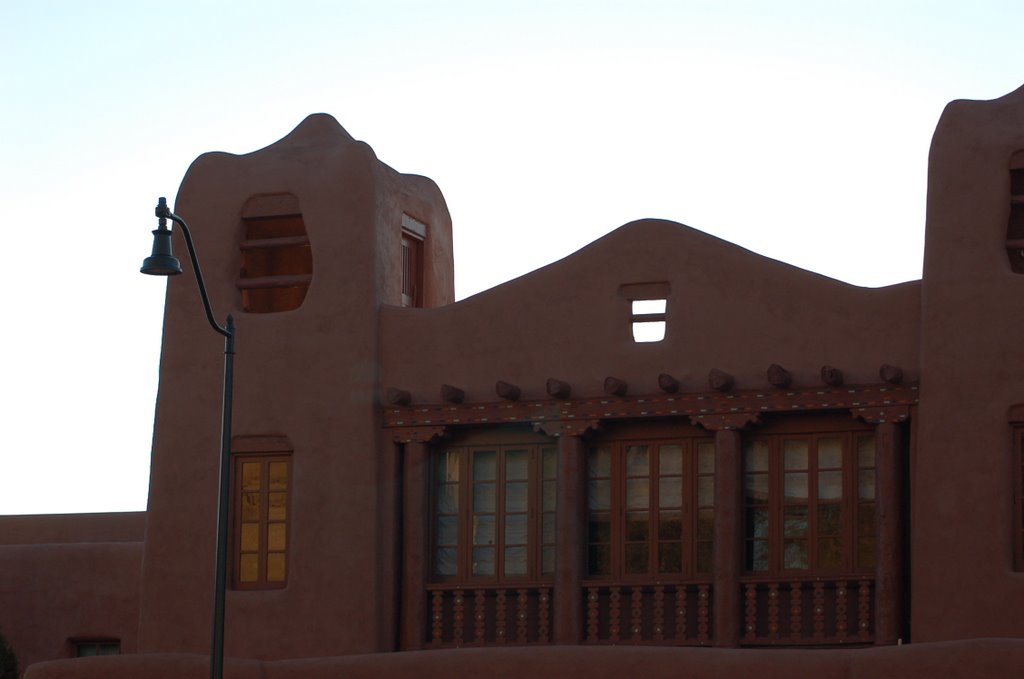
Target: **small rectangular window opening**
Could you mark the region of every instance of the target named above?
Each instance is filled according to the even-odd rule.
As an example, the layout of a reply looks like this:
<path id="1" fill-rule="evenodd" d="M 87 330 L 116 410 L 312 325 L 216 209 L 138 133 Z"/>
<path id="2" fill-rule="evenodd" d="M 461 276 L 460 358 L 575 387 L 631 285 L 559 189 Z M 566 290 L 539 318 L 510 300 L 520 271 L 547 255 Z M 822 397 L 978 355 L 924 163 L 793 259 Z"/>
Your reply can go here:
<path id="1" fill-rule="evenodd" d="M 120 642 L 117 640 L 82 640 L 73 642 L 75 657 L 86 657 L 110 655 L 120 655 Z"/>
<path id="2" fill-rule="evenodd" d="M 632 300 L 632 331 L 634 341 L 638 343 L 658 342 L 664 339 L 666 331 L 666 315 L 667 299 L 662 299 Z"/>

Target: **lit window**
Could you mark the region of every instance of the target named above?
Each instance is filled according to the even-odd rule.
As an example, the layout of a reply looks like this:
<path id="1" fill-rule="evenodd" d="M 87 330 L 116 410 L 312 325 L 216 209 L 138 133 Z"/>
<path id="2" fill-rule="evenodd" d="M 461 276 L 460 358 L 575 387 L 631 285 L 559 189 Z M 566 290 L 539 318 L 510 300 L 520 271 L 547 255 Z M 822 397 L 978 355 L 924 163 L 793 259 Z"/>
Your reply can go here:
<path id="1" fill-rule="evenodd" d="M 284 587 L 287 579 L 288 523 L 291 457 L 287 454 L 265 455 L 234 455 L 235 502 L 233 586 L 238 589 L 268 589 Z"/>

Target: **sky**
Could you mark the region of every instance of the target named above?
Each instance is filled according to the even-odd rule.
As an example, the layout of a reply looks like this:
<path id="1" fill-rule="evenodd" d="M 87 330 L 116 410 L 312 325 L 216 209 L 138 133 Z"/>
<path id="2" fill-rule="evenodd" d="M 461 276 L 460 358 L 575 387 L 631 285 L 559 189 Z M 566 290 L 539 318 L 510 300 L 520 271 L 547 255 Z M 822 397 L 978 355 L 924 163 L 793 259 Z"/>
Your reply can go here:
<path id="1" fill-rule="evenodd" d="M 205 151 L 251 152 L 283 137 L 311 112 L 328 112 L 395 170 L 432 177 L 446 196 L 454 227 L 457 299 L 462 299 L 560 259 L 627 222 L 648 216 L 675 220 L 773 258 L 860 286 L 883 286 L 921 277 L 928 143 L 945 104 L 954 99 L 995 99 L 1024 84 L 1020 26 L 1024 24 L 1024 3 L 991 1 L 698 1 L 396 2 L 392 1 L 92 2 L 4 0 L 0 5 L 0 219 L 5 257 L 0 282 L 6 293 L 0 357 L 0 514 L 136 511 L 146 507 L 165 280 L 138 274 L 149 251 L 157 196 L 173 197 L 191 160 Z"/>

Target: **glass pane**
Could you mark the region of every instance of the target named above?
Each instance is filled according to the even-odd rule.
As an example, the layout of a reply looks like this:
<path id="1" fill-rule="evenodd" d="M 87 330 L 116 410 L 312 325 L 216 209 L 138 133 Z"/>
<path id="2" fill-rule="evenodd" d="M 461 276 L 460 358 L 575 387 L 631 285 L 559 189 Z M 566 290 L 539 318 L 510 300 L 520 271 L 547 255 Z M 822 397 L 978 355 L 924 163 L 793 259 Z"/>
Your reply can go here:
<path id="1" fill-rule="evenodd" d="M 786 473 L 784 476 L 784 490 L 786 500 L 806 501 L 808 497 L 808 481 L 806 472 L 796 472 L 794 473 Z"/>
<path id="2" fill-rule="evenodd" d="M 113 643 L 104 643 L 99 645 L 98 650 L 99 655 L 120 655 L 120 645 L 117 641 Z"/>
<path id="3" fill-rule="evenodd" d="M 267 580 L 270 582 L 281 582 L 285 581 L 285 553 L 269 553 L 267 559 Z"/>
<path id="4" fill-rule="evenodd" d="M 504 574 L 510 576 L 519 576 L 527 574 L 527 547 L 509 547 L 505 549 L 504 558 Z"/>
<path id="5" fill-rule="evenodd" d="M 662 475 L 680 475 L 682 472 L 682 446 L 674 444 L 672 445 L 662 445 L 659 449 L 659 473 Z"/>
<path id="6" fill-rule="evenodd" d="M 875 521 L 875 507 L 873 503 L 863 503 L 858 506 L 858 534 L 862 536 L 874 535 L 876 530 Z"/>
<path id="7" fill-rule="evenodd" d="M 659 513 L 659 517 L 658 536 L 660 540 L 679 540 L 682 536 L 682 513 L 677 511 L 664 511 Z"/>
<path id="8" fill-rule="evenodd" d="M 746 510 L 746 518 L 745 525 L 747 538 L 767 538 L 768 534 L 768 510 L 764 508 L 750 509 Z"/>
<path id="9" fill-rule="evenodd" d="M 627 508 L 648 508 L 650 503 L 650 483 L 648 478 L 637 478 L 635 479 L 627 479 L 626 486 L 626 504 Z"/>
<path id="10" fill-rule="evenodd" d="M 817 532 L 819 536 L 836 536 L 840 534 L 841 520 L 841 505 L 837 504 L 824 504 L 818 506 L 818 517 Z"/>
<path id="11" fill-rule="evenodd" d="M 554 513 L 545 513 L 542 518 L 542 543 L 555 543 L 555 521 L 556 521 Z"/>
<path id="12" fill-rule="evenodd" d="M 542 511 L 554 511 L 556 508 L 556 481 L 545 481 L 543 484 L 543 504 Z"/>
<path id="13" fill-rule="evenodd" d="M 438 516 L 436 520 L 436 529 L 437 533 L 436 542 L 439 545 L 454 545 L 458 544 L 458 518 L 454 516 Z"/>
<path id="14" fill-rule="evenodd" d="M 746 564 L 746 570 L 751 571 L 768 571 L 768 548 L 767 541 L 763 540 L 747 541 Z"/>
<path id="15" fill-rule="evenodd" d="M 643 574 L 648 572 L 649 566 L 649 549 L 647 544 L 634 544 L 625 546 L 625 574 Z"/>
<path id="16" fill-rule="evenodd" d="M 274 521 L 280 521 L 286 519 L 287 493 L 278 492 L 276 493 L 269 493 L 269 502 L 268 519 Z"/>
<path id="17" fill-rule="evenodd" d="M 505 516 L 505 524 L 504 545 L 525 545 L 527 542 L 527 516 L 523 514 Z"/>
<path id="18" fill-rule="evenodd" d="M 259 523 L 244 523 L 241 525 L 240 546 L 241 550 L 245 552 L 251 552 L 258 551 L 260 543 Z"/>
<path id="19" fill-rule="evenodd" d="M 451 451 L 447 451 L 443 456 L 439 458 L 437 470 L 438 474 L 438 481 L 441 483 L 454 483 L 459 481 L 459 453 Z"/>
<path id="20" fill-rule="evenodd" d="M 272 490 L 287 490 L 288 468 L 287 462 L 271 462 L 269 465 L 269 488 Z"/>
<path id="21" fill-rule="evenodd" d="M 703 476 L 698 478 L 698 506 L 714 506 L 714 478 L 711 476 Z"/>
<path id="22" fill-rule="evenodd" d="M 544 448 L 542 454 L 543 478 L 548 479 L 553 479 L 557 478 L 557 453 L 555 448 Z"/>
<path id="23" fill-rule="evenodd" d="M 528 486 L 527 482 L 514 482 L 506 484 L 505 507 L 506 511 L 511 512 L 524 512 L 527 510 Z"/>
<path id="24" fill-rule="evenodd" d="M 259 578 L 259 558 L 258 554 L 241 554 L 239 561 L 239 580 L 242 582 L 256 582 Z"/>
<path id="25" fill-rule="evenodd" d="M 862 468 L 875 467 L 875 440 L 874 436 L 864 436 L 857 439 L 858 457 L 858 466 Z"/>
<path id="26" fill-rule="evenodd" d="M 273 551 L 284 551 L 286 548 L 286 525 L 283 523 L 272 523 L 268 525 L 268 550 Z"/>
<path id="27" fill-rule="evenodd" d="M 784 535 L 787 537 L 806 537 L 808 530 L 808 507 L 786 507 L 784 513 Z"/>
<path id="28" fill-rule="evenodd" d="M 448 483 L 440 486 L 438 493 L 437 508 L 438 513 L 447 514 L 453 514 L 458 512 L 459 502 L 458 492 L 459 488 L 457 484 Z"/>
<path id="29" fill-rule="evenodd" d="M 842 440 L 837 438 L 829 438 L 827 439 L 819 439 L 818 444 L 818 465 L 819 469 L 832 468 L 842 468 Z"/>
<path id="30" fill-rule="evenodd" d="M 76 657 L 90 657 L 98 655 L 98 644 L 87 644 L 84 643 L 76 645 Z"/>
<path id="31" fill-rule="evenodd" d="M 610 523 L 609 518 L 605 515 L 597 515 L 590 518 L 589 523 L 588 542 L 599 542 L 603 543 L 610 542 Z"/>
<path id="32" fill-rule="evenodd" d="M 826 471 L 818 473 L 818 500 L 840 500 L 842 497 L 842 481 L 843 483 L 842 471 Z"/>
<path id="33" fill-rule="evenodd" d="M 876 543 L 874 537 L 860 537 L 858 540 L 858 564 L 860 568 L 874 568 L 876 565 Z"/>
<path id="34" fill-rule="evenodd" d="M 592 510 L 607 510 L 610 506 L 610 482 L 607 480 L 591 480 L 588 484 L 588 507 Z"/>
<path id="35" fill-rule="evenodd" d="M 604 447 L 588 450 L 588 477 L 590 478 L 610 476 L 611 466 L 611 459 L 610 450 Z"/>
<path id="36" fill-rule="evenodd" d="M 744 442 L 744 469 L 748 472 L 767 471 L 768 467 L 769 449 L 768 442 L 763 440 L 754 440 Z"/>
<path id="37" fill-rule="evenodd" d="M 647 476 L 650 474 L 649 453 L 647 446 L 628 446 L 626 449 L 626 470 L 627 476 Z"/>
<path id="38" fill-rule="evenodd" d="M 473 484 L 473 512 L 491 512 L 495 511 L 496 501 L 495 485 L 493 482 Z"/>
<path id="39" fill-rule="evenodd" d="M 453 576 L 457 575 L 456 562 L 457 549 L 449 547 L 436 549 L 435 556 L 435 574 L 439 576 Z"/>
<path id="40" fill-rule="evenodd" d="M 542 574 L 546 575 L 554 573 L 555 569 L 555 547 L 544 547 L 542 551 Z"/>
<path id="41" fill-rule="evenodd" d="M 648 540 L 649 534 L 649 514 L 646 512 L 635 512 L 627 514 L 625 518 L 626 528 L 626 541 L 644 541 Z"/>
<path id="42" fill-rule="evenodd" d="M 496 538 L 495 527 L 495 517 L 492 515 L 475 515 L 473 519 L 472 544 L 477 545 L 490 545 L 494 544 Z"/>
<path id="43" fill-rule="evenodd" d="M 247 462 L 242 464 L 242 486 L 243 490 L 260 490 L 261 463 L 255 462 Z"/>
<path id="44" fill-rule="evenodd" d="M 701 509 L 698 512 L 697 538 L 701 540 L 712 540 L 714 535 L 714 510 L 710 509 Z"/>
<path id="45" fill-rule="evenodd" d="M 658 548 L 658 573 L 680 573 L 682 570 L 682 552 L 680 543 L 661 543 Z"/>
<path id="46" fill-rule="evenodd" d="M 496 451 L 478 451 L 473 454 L 473 481 L 487 481 L 496 479 Z"/>
<path id="47" fill-rule="evenodd" d="M 807 541 L 803 540 L 787 540 L 784 544 L 783 561 L 784 559 L 783 568 L 788 569 L 808 569 L 808 564 Z"/>
<path id="48" fill-rule="evenodd" d="M 698 573 L 710 573 L 712 569 L 713 559 L 713 543 L 707 542 L 702 542 L 697 544 L 697 562 L 696 569 Z"/>
<path id="49" fill-rule="evenodd" d="M 697 445 L 698 455 L 698 473 L 703 474 L 709 474 L 715 472 L 715 448 L 713 443 L 709 442 L 702 442 Z"/>
<path id="50" fill-rule="evenodd" d="M 506 480 L 526 480 L 528 477 L 529 459 L 527 450 L 510 450 L 505 452 L 505 474 Z"/>
<path id="51" fill-rule="evenodd" d="M 767 474 L 748 474 L 744 476 L 745 504 L 764 504 L 768 502 L 769 486 Z"/>
<path id="52" fill-rule="evenodd" d="M 666 312 L 667 299 L 648 299 L 646 300 L 636 300 L 632 301 L 632 315 L 655 314 L 662 314 Z"/>
<path id="53" fill-rule="evenodd" d="M 495 557 L 495 551 L 493 547 L 475 547 L 472 551 L 472 575 L 494 575 L 495 565 L 494 561 Z"/>
<path id="54" fill-rule="evenodd" d="M 669 477 L 659 479 L 659 493 L 658 506 L 664 508 L 673 508 L 682 506 L 682 477 Z"/>
<path id="55" fill-rule="evenodd" d="M 858 497 L 862 500 L 871 500 L 875 499 L 875 470 L 863 469 L 858 472 Z"/>
<path id="56" fill-rule="evenodd" d="M 800 470 L 807 469 L 808 463 L 808 442 L 805 440 L 785 440 L 783 445 L 784 451 L 784 468 L 787 470 Z"/>
<path id="57" fill-rule="evenodd" d="M 610 546 L 606 545 L 591 545 L 588 550 L 588 575 L 606 575 L 610 574 Z"/>
<path id="58" fill-rule="evenodd" d="M 241 519 L 244 521 L 258 521 L 260 518 L 260 493 L 243 493 Z"/>
<path id="59" fill-rule="evenodd" d="M 818 568 L 840 568 L 842 565 L 842 551 L 841 540 L 834 538 L 818 539 Z"/>

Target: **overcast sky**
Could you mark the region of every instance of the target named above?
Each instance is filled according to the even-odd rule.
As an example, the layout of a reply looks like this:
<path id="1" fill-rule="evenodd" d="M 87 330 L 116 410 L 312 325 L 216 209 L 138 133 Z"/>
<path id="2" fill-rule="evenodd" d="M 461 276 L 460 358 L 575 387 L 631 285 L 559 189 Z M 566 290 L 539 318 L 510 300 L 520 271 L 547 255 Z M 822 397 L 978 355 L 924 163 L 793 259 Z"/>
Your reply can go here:
<path id="1" fill-rule="evenodd" d="M 150 247 L 156 197 L 173 197 L 190 162 L 204 151 L 250 152 L 282 138 L 310 112 L 328 112 L 393 168 L 434 178 L 446 197 L 454 222 L 457 296 L 461 299 L 565 256 L 624 223 L 645 216 L 676 220 L 772 257 L 858 285 L 880 286 L 920 277 L 928 148 L 937 118 L 950 99 L 994 99 L 1024 84 L 1024 3 L 986 1 L 782 2 L 719 1 L 633 2 L 302 2 L 61 2 L 6 0 L 0 4 L 0 216 L 5 264 L 0 271 L 7 320 L 3 326 L 0 514 L 140 510 L 145 509 L 165 281 L 137 273 Z"/>

